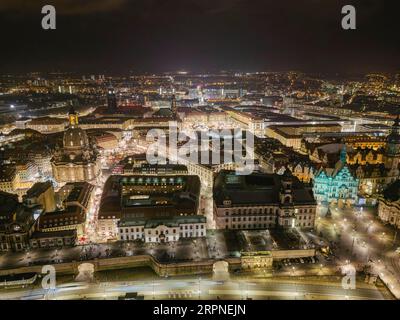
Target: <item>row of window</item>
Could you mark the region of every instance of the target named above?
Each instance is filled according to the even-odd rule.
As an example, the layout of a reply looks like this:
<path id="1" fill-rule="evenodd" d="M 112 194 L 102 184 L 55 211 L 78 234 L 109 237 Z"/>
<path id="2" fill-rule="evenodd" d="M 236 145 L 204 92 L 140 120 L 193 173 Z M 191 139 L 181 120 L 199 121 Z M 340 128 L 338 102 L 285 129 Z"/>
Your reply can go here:
<path id="1" fill-rule="evenodd" d="M 234 215 L 239 214 L 237 215 L 244 214 L 263 214 L 261 213 L 268 214 L 278 214 L 279 209 L 277 208 L 276 207 L 274 211 L 274 208 L 251 208 L 247 209 L 232 209 L 231 212 L 229 211 L 231 210 L 225 210 L 225 215 L 230 215 L 230 213 Z"/>
<path id="2" fill-rule="evenodd" d="M 238 221 L 239 222 L 244 221 L 242 222 L 250 221 L 248 222 L 255 221 L 265 221 L 270 220 L 270 221 L 274 220 L 275 216 L 268 216 L 270 217 L 265 216 L 263 217 L 247 217 L 249 218 L 243 217 L 244 218 L 240 217 L 237 218 L 233 217 L 232 220 L 234 222 Z M 227 222 L 230 220 L 227 218 L 224 220 Z"/>
<path id="3" fill-rule="evenodd" d="M 136 228 L 120 228 L 120 232 L 121 234 L 123 233 L 136 232 L 144 232 L 144 227 L 140 227 Z M 192 226 L 194 225 L 187 226 L 189 225 L 182 226 L 181 224 L 180 229 L 181 230 L 191 230 L 196 229 L 196 230 L 205 228 L 206 227 L 202 224 L 203 225 L 198 225 Z M 176 229 L 172 229 L 172 233 L 176 235 L 177 231 Z M 150 235 L 152 234 L 152 230 L 147 230 L 147 234 Z M 169 229 L 165 229 L 165 234 L 169 234 Z M 159 235 L 159 231 L 157 230 L 155 230 L 155 235 Z M 162 232 L 162 230 L 160 234 L 164 233 Z"/>
<path id="4" fill-rule="evenodd" d="M 267 223 L 269 224 L 263 223 L 265 224 L 232 224 L 232 228 L 235 229 L 249 229 L 266 228 L 271 228 L 275 226 L 275 224 L 273 223 Z M 228 229 L 228 225 L 227 224 L 225 228 Z"/>
<path id="5" fill-rule="evenodd" d="M 54 222 L 57 223 L 58 221 L 62 221 L 65 220 L 63 221 L 73 220 L 77 220 L 77 217 L 69 216 L 71 217 L 66 217 L 62 218 L 62 217 L 52 220 L 54 219 L 49 219 L 45 222 L 50 223 Z"/>
<path id="6" fill-rule="evenodd" d="M 41 247 L 51 246 L 55 246 L 56 244 L 59 246 L 61 246 L 65 244 L 68 245 L 72 243 L 71 239 L 64 239 L 66 240 L 59 238 L 61 239 L 38 240 L 31 240 L 31 243 L 32 247 L 36 247 L 40 244 Z"/>
<path id="7" fill-rule="evenodd" d="M 301 222 L 297 223 L 298 226 L 303 227 L 311 227 L 312 226 L 311 222 L 306 223 L 308 222 L 299 223 Z"/>
<path id="8" fill-rule="evenodd" d="M 44 223 L 43 228 L 48 228 L 53 227 L 62 226 L 66 225 L 65 226 L 69 225 L 78 224 L 78 221 L 76 220 L 67 222 L 66 220 L 65 225 L 63 222 L 51 224 L 45 224 Z"/>
<path id="9" fill-rule="evenodd" d="M 298 216 L 296 217 L 300 220 L 304 220 L 303 219 L 305 220 L 307 219 L 311 220 L 312 218 L 312 216 L 310 215 L 308 216 Z"/>
<path id="10" fill-rule="evenodd" d="M 225 215 L 230 215 L 230 214 L 234 215 L 239 214 L 237 215 L 244 214 L 278 214 L 279 210 L 279 208 L 255 208 L 243 209 L 243 211 L 239 208 L 240 209 L 225 210 Z M 313 213 L 313 209 L 311 208 L 306 208 L 302 209 L 298 209 L 299 214 L 300 213 Z"/>
<path id="11" fill-rule="evenodd" d="M 181 238 L 186 237 L 201 237 L 205 236 L 205 232 L 203 231 L 197 231 L 195 232 L 180 232 L 179 235 Z M 120 240 L 132 240 L 143 239 L 143 235 L 139 234 L 132 235 L 126 234 L 121 234 L 120 236 Z M 160 238 L 158 237 L 148 237 L 147 240 L 148 242 L 152 242 L 152 241 L 156 242 L 160 242 Z M 178 239 L 177 235 L 175 235 L 168 237 L 168 236 L 164 239 L 167 241 L 175 241 Z"/>
<path id="12" fill-rule="evenodd" d="M 256 229 L 267 228 L 271 228 L 275 227 L 275 223 L 258 223 L 253 224 L 232 224 L 232 229 Z M 305 222 L 301 223 L 296 224 L 301 227 L 312 227 L 312 222 Z M 285 225 L 289 225 L 287 220 L 285 220 Z M 227 225 L 225 225 L 225 229 L 227 229 L 230 227 Z"/>

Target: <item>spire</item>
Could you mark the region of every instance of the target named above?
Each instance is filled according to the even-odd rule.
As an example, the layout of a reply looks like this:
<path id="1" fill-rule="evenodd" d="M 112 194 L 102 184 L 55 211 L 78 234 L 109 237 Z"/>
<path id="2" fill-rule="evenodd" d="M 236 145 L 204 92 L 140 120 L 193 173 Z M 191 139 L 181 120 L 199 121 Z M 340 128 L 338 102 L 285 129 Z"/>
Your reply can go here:
<path id="1" fill-rule="evenodd" d="M 78 115 L 73 106 L 71 105 L 68 115 L 69 121 L 69 125 L 72 127 L 78 125 Z"/>
<path id="2" fill-rule="evenodd" d="M 346 145 L 345 143 L 340 153 L 340 160 L 342 163 L 346 163 L 347 161 L 347 156 Z"/>

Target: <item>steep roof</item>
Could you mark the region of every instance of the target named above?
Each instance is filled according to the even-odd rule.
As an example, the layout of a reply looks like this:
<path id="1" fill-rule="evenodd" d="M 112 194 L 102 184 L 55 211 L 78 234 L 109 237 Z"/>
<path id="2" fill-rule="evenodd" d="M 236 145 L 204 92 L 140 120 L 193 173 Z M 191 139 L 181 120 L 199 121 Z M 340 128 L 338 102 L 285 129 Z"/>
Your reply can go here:
<path id="1" fill-rule="evenodd" d="M 242 175 L 236 175 L 234 171 L 223 170 L 216 176 L 214 184 L 214 199 L 217 206 L 223 206 L 223 201 L 229 199 L 233 205 L 246 205 L 250 204 L 254 205 L 273 204 L 279 204 L 279 194 L 282 187 L 281 181 L 288 178 L 277 174 L 264 174 L 256 173 L 244 176 Z M 294 204 L 311 203 L 315 202 L 312 192 L 303 185 L 296 177 L 292 176 L 292 192 Z"/>

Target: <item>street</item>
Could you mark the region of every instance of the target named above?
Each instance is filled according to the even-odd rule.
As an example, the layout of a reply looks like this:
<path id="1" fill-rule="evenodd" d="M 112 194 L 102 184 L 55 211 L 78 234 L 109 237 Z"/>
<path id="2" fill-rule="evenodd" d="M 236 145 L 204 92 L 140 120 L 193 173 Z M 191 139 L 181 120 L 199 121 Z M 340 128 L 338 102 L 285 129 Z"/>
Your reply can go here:
<path id="1" fill-rule="evenodd" d="M 60 285 L 55 289 L 47 290 L 39 288 L 33 289 L 0 291 L 0 299 L 61 299 L 117 299 L 123 297 L 126 293 L 135 292 L 146 299 L 233 299 L 237 300 L 246 299 L 280 299 L 318 300 L 322 299 L 343 300 L 366 300 L 371 299 L 376 300 L 389 299 L 388 295 L 384 294 L 374 286 L 359 282 L 355 290 L 346 290 L 341 287 L 340 282 L 327 280 L 317 282 L 298 279 L 294 278 L 290 280 L 284 279 L 254 279 L 238 278 L 220 281 L 209 278 L 184 277 L 172 279 L 161 279 L 142 281 L 118 281 L 94 283 L 65 283 Z"/>

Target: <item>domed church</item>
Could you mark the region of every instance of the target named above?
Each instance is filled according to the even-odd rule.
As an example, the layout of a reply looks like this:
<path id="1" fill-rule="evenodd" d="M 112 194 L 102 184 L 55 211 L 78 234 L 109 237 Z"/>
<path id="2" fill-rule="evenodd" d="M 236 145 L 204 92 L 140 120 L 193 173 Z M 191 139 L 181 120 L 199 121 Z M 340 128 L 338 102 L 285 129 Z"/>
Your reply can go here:
<path id="1" fill-rule="evenodd" d="M 59 183 L 86 181 L 90 182 L 96 179 L 100 173 L 101 168 L 97 150 L 90 142 L 85 130 L 79 128 L 78 116 L 72 106 L 69 112 L 69 126 L 64 133 L 62 149 L 57 149 L 51 161 L 54 179 Z"/>

